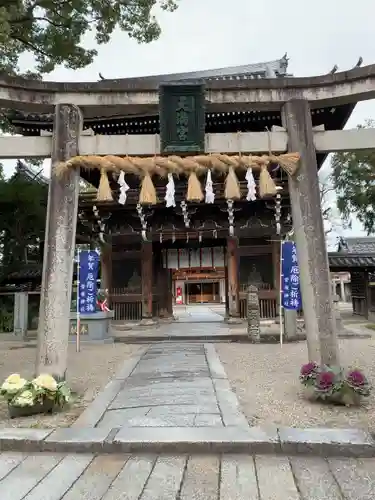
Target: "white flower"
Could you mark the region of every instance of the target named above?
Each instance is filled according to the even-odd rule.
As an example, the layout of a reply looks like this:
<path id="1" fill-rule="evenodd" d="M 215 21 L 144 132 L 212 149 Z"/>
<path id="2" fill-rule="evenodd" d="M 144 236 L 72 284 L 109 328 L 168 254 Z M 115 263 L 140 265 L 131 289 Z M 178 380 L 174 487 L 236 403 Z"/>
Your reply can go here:
<path id="1" fill-rule="evenodd" d="M 57 383 L 56 381 L 51 375 L 47 374 L 41 374 L 36 378 L 32 381 L 33 385 L 40 388 L 46 389 L 52 392 L 56 392 L 57 388 Z"/>
<path id="2" fill-rule="evenodd" d="M 35 404 L 34 397 L 33 393 L 29 390 L 25 390 L 19 395 L 13 399 L 12 404 L 14 406 L 24 407 L 27 406 L 32 406 Z"/>
<path id="3" fill-rule="evenodd" d="M 27 382 L 25 379 L 21 378 L 19 374 L 12 374 L 5 380 L 1 387 L 1 390 L 9 394 L 15 394 L 25 386 Z"/>
<path id="4" fill-rule="evenodd" d="M 12 384 L 19 382 L 21 380 L 21 376 L 19 374 L 15 373 L 10 375 L 9 375 L 5 381 L 4 382 Z"/>

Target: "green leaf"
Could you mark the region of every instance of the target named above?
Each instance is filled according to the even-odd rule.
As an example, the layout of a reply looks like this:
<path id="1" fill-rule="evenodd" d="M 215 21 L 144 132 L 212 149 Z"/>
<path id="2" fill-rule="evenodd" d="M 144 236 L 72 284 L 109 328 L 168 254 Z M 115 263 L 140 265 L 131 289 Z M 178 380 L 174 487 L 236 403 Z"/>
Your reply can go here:
<path id="1" fill-rule="evenodd" d="M 337 197 L 337 205 L 344 222 L 350 223 L 354 214 L 363 225 L 368 234 L 374 233 L 375 229 L 375 150 L 370 150 L 340 153 L 337 153 L 332 156 L 332 178 Z M 359 128 L 373 127 L 375 122 L 369 121 L 364 125 L 357 126 Z"/>
<path id="2" fill-rule="evenodd" d="M 9 74 L 19 73 L 18 63 L 21 56 L 28 51 L 36 60 L 36 75 L 27 74 L 26 77 L 35 76 L 53 71 L 56 66 L 62 64 L 71 69 L 83 68 L 92 63 L 98 51 L 85 48 L 83 42 L 89 31 L 94 33 L 97 44 L 108 43 L 115 29 L 120 29 L 141 43 L 148 43 L 157 39 L 161 32 L 160 27 L 152 12 L 158 7 L 171 12 L 177 8 L 177 0 L 61 0 L 11 0 L 9 1 L 0 1 L 0 70 Z"/>

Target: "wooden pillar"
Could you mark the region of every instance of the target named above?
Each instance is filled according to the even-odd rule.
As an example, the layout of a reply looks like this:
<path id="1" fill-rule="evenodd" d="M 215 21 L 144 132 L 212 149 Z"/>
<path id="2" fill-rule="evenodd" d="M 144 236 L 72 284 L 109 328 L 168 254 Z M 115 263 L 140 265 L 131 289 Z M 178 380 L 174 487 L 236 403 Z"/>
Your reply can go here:
<path id="1" fill-rule="evenodd" d="M 62 177 L 56 177 L 56 165 L 60 162 L 66 161 L 79 154 L 78 147 L 80 134 L 82 129 L 82 116 L 80 110 L 76 106 L 67 104 L 58 104 L 55 109 L 54 126 L 52 148 L 52 161 L 51 176 L 49 187 L 44 252 L 38 335 L 38 341 L 36 365 L 36 374 L 48 373 L 60 380 L 64 380 L 66 373 L 72 285 L 78 203 L 79 183 L 79 169 L 71 169 Z"/>
<path id="2" fill-rule="evenodd" d="M 142 284 L 142 324 L 153 324 L 153 296 L 152 292 L 153 278 L 153 255 L 152 242 L 142 242 L 141 262 Z"/>
<path id="3" fill-rule="evenodd" d="M 173 284 L 172 277 L 172 270 L 163 267 L 163 315 L 164 319 L 173 320 L 173 292 L 172 288 Z"/>
<path id="4" fill-rule="evenodd" d="M 161 254 L 158 252 L 155 262 L 156 267 L 155 272 L 157 288 L 158 312 L 158 316 L 163 319 L 166 315 L 166 297 L 165 299 L 166 291 L 166 276 L 163 267 L 162 263 Z"/>
<path id="5" fill-rule="evenodd" d="M 228 276 L 227 257 L 224 259 L 226 260 L 224 268 L 225 274 L 225 319 L 227 320 L 229 317 L 229 293 Z"/>
<path id="6" fill-rule="evenodd" d="M 239 280 L 238 257 L 238 242 L 237 238 L 232 237 L 227 239 L 227 258 L 228 280 L 228 294 L 229 316 L 229 321 L 239 321 L 240 314 L 239 307 Z"/>
<path id="7" fill-rule="evenodd" d="M 167 292 L 167 310 L 168 316 L 169 318 L 173 318 L 173 282 L 172 269 L 167 269 L 165 270 L 167 277 L 167 287 L 168 285 Z"/>
<path id="8" fill-rule="evenodd" d="M 169 300 L 172 304 L 171 292 L 172 294 L 170 279 L 170 273 L 168 269 L 163 266 L 162 256 L 160 253 L 160 257 L 157 260 L 158 265 L 157 270 L 157 285 L 159 305 L 159 317 L 163 319 L 168 319 L 172 317 L 171 309 L 171 305 L 169 305 Z"/>
<path id="9" fill-rule="evenodd" d="M 108 243 L 102 247 L 101 252 L 101 287 L 104 291 L 108 290 L 108 295 L 107 293 L 108 301 L 108 307 L 110 307 L 111 294 L 112 286 L 112 243 Z"/>
<path id="10" fill-rule="evenodd" d="M 165 268 L 163 263 L 162 252 L 160 251 L 157 255 L 155 262 L 156 267 L 155 271 L 157 284 L 158 306 L 159 312 L 159 318 L 166 320 L 167 319 L 173 319 L 172 288 L 172 273 L 170 269 Z"/>
<path id="11" fill-rule="evenodd" d="M 365 302 L 364 300 L 365 306 L 364 315 L 367 320 L 369 319 L 370 314 L 371 302 L 371 298 L 369 282 L 369 274 L 367 270 L 364 271 L 365 291 Z"/>
<path id="12" fill-rule="evenodd" d="M 280 264 L 281 266 L 280 257 L 280 242 L 278 241 L 273 241 L 272 244 L 272 251 L 273 273 L 273 286 L 277 293 L 277 303 L 279 306 L 280 296 Z"/>
<path id="13" fill-rule="evenodd" d="M 301 153 L 298 172 L 289 179 L 289 189 L 300 273 L 300 281 L 307 340 L 309 360 L 329 365 L 339 365 L 338 348 L 330 276 L 321 208 L 316 153 L 313 140 L 313 131 L 309 105 L 307 101 L 302 99 L 296 99 L 287 102 L 283 108 L 283 121 L 288 133 L 288 146 L 290 151 Z"/>

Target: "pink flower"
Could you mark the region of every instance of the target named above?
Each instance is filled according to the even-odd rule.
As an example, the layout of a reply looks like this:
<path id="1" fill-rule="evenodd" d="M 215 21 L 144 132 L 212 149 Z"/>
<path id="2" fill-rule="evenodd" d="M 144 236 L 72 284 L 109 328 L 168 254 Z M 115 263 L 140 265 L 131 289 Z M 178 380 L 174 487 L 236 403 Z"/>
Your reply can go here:
<path id="1" fill-rule="evenodd" d="M 318 366 L 315 362 L 310 362 L 306 364 L 304 364 L 301 368 L 301 376 L 305 377 L 310 375 L 314 373 L 317 370 Z"/>
<path id="2" fill-rule="evenodd" d="M 363 385 L 367 382 L 363 374 L 358 370 L 353 370 L 348 373 L 347 378 L 348 382 L 352 385 L 356 387 Z"/>
<path id="3" fill-rule="evenodd" d="M 334 373 L 328 371 L 326 372 L 322 372 L 318 374 L 316 382 L 317 388 L 320 390 L 326 390 L 332 387 L 334 383 L 335 376 Z"/>

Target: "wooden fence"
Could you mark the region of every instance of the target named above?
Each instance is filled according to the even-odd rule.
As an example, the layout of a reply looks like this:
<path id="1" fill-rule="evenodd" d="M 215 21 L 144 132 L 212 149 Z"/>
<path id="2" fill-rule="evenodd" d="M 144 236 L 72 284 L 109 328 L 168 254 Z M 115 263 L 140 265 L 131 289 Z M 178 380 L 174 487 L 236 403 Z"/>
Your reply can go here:
<path id="1" fill-rule="evenodd" d="M 124 288 L 117 288 L 112 290 L 111 297 L 111 307 L 114 312 L 114 319 L 120 321 L 138 321 L 142 319 L 142 297 L 141 293 L 133 293 Z M 159 304 L 158 297 L 155 290 L 153 294 L 153 315 L 156 317 L 159 313 Z"/>
<path id="2" fill-rule="evenodd" d="M 279 315 L 278 306 L 278 294 L 276 290 L 259 290 L 259 294 L 260 316 L 261 319 L 274 319 Z M 246 292 L 240 292 L 240 317 L 244 319 L 247 317 L 247 297 Z"/>

